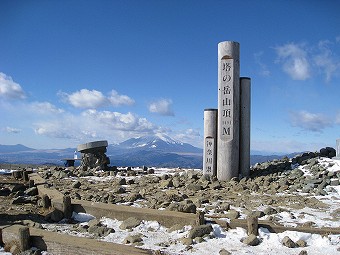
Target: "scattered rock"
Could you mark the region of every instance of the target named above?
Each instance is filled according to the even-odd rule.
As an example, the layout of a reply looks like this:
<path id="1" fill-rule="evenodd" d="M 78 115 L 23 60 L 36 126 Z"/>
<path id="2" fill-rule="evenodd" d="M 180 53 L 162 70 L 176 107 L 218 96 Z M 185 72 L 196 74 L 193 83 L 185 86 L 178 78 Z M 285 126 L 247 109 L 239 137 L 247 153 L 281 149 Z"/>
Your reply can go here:
<path id="1" fill-rule="evenodd" d="M 57 209 L 53 208 L 51 212 L 50 213 L 46 215 L 45 219 L 49 221 L 55 222 L 59 222 L 60 221 L 64 218 L 64 216 L 63 212 Z"/>
<path id="2" fill-rule="evenodd" d="M 131 229 L 135 227 L 136 227 L 141 224 L 141 220 L 136 219 L 138 218 L 131 217 L 123 221 L 121 225 L 118 227 L 123 230 L 127 229 Z"/>
<path id="3" fill-rule="evenodd" d="M 101 226 L 93 225 L 88 228 L 88 233 L 93 234 L 98 237 L 106 236 L 107 235 L 111 233 L 114 233 L 115 232 L 114 229 L 103 226 Z"/>
<path id="4" fill-rule="evenodd" d="M 188 246 L 193 244 L 193 239 L 188 237 L 186 238 L 181 238 L 180 240 L 182 244 Z"/>
<path id="5" fill-rule="evenodd" d="M 282 244 L 285 246 L 289 248 L 296 248 L 298 245 L 287 236 L 285 236 L 282 240 Z"/>
<path id="6" fill-rule="evenodd" d="M 123 242 L 125 244 L 132 244 L 141 243 L 143 241 L 140 234 L 136 234 L 138 235 L 130 235 L 125 238 Z"/>
<path id="7" fill-rule="evenodd" d="M 239 218 L 240 214 L 238 211 L 234 210 L 230 210 L 225 214 L 225 218 L 226 217 L 230 219 L 235 219 Z"/>
<path id="8" fill-rule="evenodd" d="M 213 230 L 212 226 L 209 224 L 205 224 L 207 225 L 203 225 L 197 226 L 190 230 L 188 237 L 192 239 L 195 239 L 197 237 L 202 237 L 207 234 L 210 234 Z"/>
<path id="9" fill-rule="evenodd" d="M 219 255 L 231 255 L 231 253 L 225 249 L 224 248 L 219 251 Z"/>
<path id="10" fill-rule="evenodd" d="M 243 243 L 250 246 L 255 246 L 259 244 L 260 242 L 260 240 L 253 234 L 250 235 L 246 238 L 242 240 L 242 244 Z"/>
<path id="11" fill-rule="evenodd" d="M 77 189 L 80 188 L 81 184 L 81 182 L 79 181 L 77 181 L 73 183 L 72 187 Z"/>
<path id="12" fill-rule="evenodd" d="M 305 241 L 301 239 L 296 242 L 296 243 L 298 247 L 307 247 L 307 245 L 306 241 Z"/>
<path id="13" fill-rule="evenodd" d="M 34 187 L 30 188 L 26 190 L 25 191 L 24 193 L 28 196 L 33 196 L 38 195 L 38 191 L 37 187 Z"/>

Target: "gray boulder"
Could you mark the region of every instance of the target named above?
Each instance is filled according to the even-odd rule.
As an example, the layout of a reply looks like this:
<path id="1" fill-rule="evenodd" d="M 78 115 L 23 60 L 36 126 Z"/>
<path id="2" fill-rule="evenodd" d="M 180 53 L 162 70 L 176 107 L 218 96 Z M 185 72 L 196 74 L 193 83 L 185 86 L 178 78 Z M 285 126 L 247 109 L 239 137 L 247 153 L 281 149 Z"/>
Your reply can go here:
<path id="1" fill-rule="evenodd" d="M 256 235 L 252 234 L 250 235 L 242 241 L 245 244 L 251 246 L 255 246 L 259 244 L 260 242 L 260 241 L 257 237 Z"/>
<path id="2" fill-rule="evenodd" d="M 133 217 L 131 217 L 123 221 L 121 225 L 118 227 L 123 230 L 127 229 L 131 229 L 135 227 L 136 227 L 141 224 L 141 220 L 138 219 Z"/>
<path id="3" fill-rule="evenodd" d="M 141 235 L 139 234 L 135 235 L 130 235 L 125 238 L 123 242 L 125 244 L 132 244 L 141 243 L 142 241 Z"/>
<path id="4" fill-rule="evenodd" d="M 210 234 L 213 230 L 212 226 L 209 224 L 205 224 L 207 225 L 202 225 L 194 227 L 189 233 L 188 238 L 195 239 L 197 237 L 203 237 L 205 235 Z"/>
<path id="5" fill-rule="evenodd" d="M 287 236 L 285 236 L 282 241 L 282 244 L 287 247 L 290 248 L 295 248 L 299 246 Z"/>

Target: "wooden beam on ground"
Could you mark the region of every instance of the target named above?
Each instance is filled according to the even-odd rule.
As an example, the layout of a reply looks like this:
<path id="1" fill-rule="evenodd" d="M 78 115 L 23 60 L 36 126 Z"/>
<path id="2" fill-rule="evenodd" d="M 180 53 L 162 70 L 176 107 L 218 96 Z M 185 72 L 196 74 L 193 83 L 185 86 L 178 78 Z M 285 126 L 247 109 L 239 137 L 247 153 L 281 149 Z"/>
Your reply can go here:
<path id="1" fill-rule="evenodd" d="M 35 228 L 29 228 L 31 245 L 55 255 L 73 254 L 76 255 L 90 254 L 103 255 L 145 255 L 152 254 L 150 250 L 145 250 L 132 246 L 107 242 L 100 241 L 93 239 L 81 237 L 73 236 L 66 234 L 57 233 Z M 2 231 L 4 242 L 5 244 L 11 242 L 18 242 L 18 237 L 19 229 L 23 227 L 22 225 L 13 225 L 8 227 L 4 227 Z"/>
<path id="2" fill-rule="evenodd" d="M 295 231 L 308 233 L 315 234 L 325 235 L 332 234 L 340 234 L 340 228 L 333 228 L 325 227 L 319 228 L 303 226 L 291 227 L 281 225 L 273 223 L 274 222 L 263 220 L 259 220 L 258 223 L 258 227 L 267 228 L 270 232 L 275 233 L 281 233 L 285 231 Z M 230 223 L 227 222 L 222 220 L 214 219 L 213 222 L 215 222 L 223 227 L 228 228 L 234 228 L 232 229 L 239 227 L 246 229 L 247 229 L 247 220 L 245 219 L 236 219 L 230 220 Z"/>

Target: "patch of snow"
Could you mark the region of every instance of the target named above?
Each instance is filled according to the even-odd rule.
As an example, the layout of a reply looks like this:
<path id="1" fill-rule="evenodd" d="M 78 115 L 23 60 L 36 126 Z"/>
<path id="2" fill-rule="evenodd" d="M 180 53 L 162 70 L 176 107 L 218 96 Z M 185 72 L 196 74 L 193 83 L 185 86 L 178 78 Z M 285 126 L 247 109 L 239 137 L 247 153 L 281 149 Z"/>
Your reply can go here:
<path id="1" fill-rule="evenodd" d="M 93 219 L 95 219 L 95 217 L 90 214 L 83 213 L 79 213 L 73 212 L 72 216 L 72 220 L 73 219 L 79 222 L 87 222 Z"/>
<path id="2" fill-rule="evenodd" d="M 16 170 L 4 169 L 0 169 L 0 175 L 3 175 L 10 174 Z"/>

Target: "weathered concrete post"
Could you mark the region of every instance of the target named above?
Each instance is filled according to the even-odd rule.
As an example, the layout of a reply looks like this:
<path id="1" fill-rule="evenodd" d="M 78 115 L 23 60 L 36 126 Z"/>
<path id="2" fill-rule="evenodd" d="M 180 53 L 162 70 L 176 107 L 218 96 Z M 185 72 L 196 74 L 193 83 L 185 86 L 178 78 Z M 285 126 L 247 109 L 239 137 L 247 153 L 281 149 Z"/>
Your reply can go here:
<path id="1" fill-rule="evenodd" d="M 204 112 L 204 143 L 203 170 L 203 174 L 211 175 L 216 176 L 217 174 L 217 167 L 216 169 L 217 158 L 217 109 L 205 109 Z"/>
<path id="2" fill-rule="evenodd" d="M 247 219 L 247 234 L 250 235 L 252 234 L 256 236 L 258 235 L 258 218 L 254 216 L 248 216 Z"/>
<path id="3" fill-rule="evenodd" d="M 3 241 L 2 232 L 2 228 L 0 228 L 0 246 L 3 246 L 4 245 Z"/>
<path id="4" fill-rule="evenodd" d="M 229 180 L 234 177 L 237 177 L 239 173 L 239 132 L 240 94 L 240 90 L 239 86 L 240 80 L 239 43 L 230 41 L 227 41 L 218 43 L 218 121 L 217 166 L 217 178 L 220 180 Z"/>
<path id="5" fill-rule="evenodd" d="M 18 236 L 19 242 L 19 247 L 21 251 L 25 251 L 29 249 L 30 249 L 30 234 L 29 227 L 21 227 L 19 230 Z"/>
<path id="6" fill-rule="evenodd" d="M 47 209 L 51 207 L 51 200 L 47 194 L 44 194 L 42 197 L 42 207 L 45 209 Z"/>
<path id="7" fill-rule="evenodd" d="M 240 80 L 240 157 L 239 162 L 240 160 L 239 168 L 240 174 L 244 177 L 249 176 L 250 170 L 250 131 L 251 109 L 251 79 L 247 77 L 241 77 Z"/>
<path id="8" fill-rule="evenodd" d="M 68 196 L 64 196 L 63 199 L 63 213 L 65 218 L 67 219 L 71 219 L 73 211 L 72 209 L 71 198 Z"/>

